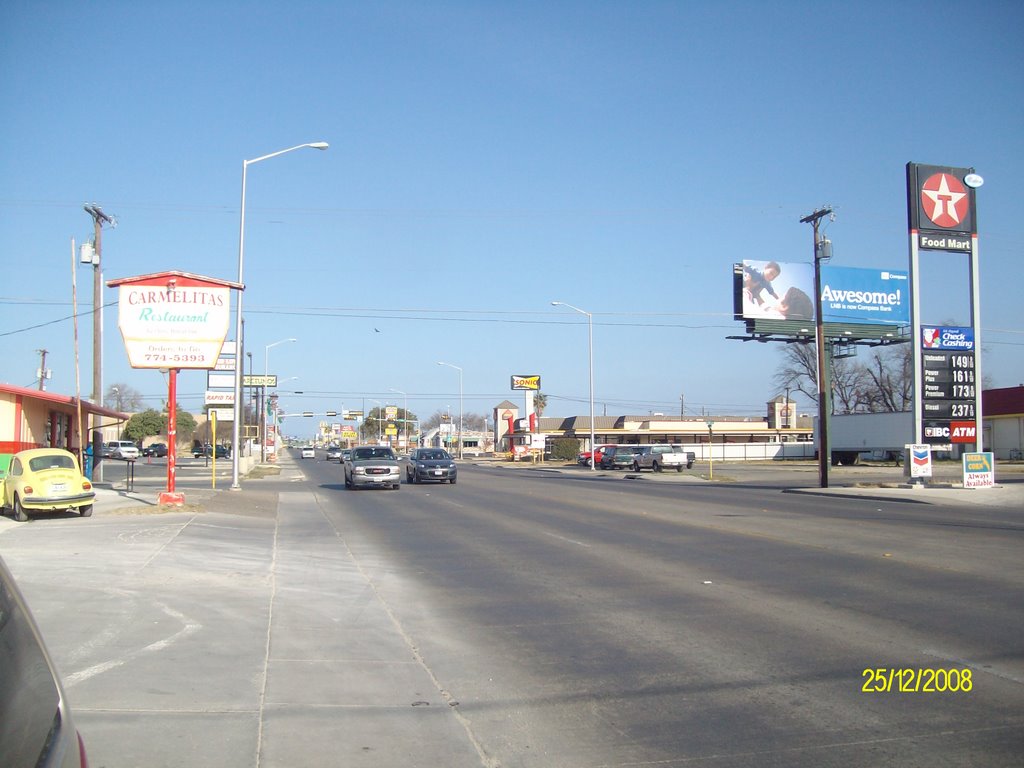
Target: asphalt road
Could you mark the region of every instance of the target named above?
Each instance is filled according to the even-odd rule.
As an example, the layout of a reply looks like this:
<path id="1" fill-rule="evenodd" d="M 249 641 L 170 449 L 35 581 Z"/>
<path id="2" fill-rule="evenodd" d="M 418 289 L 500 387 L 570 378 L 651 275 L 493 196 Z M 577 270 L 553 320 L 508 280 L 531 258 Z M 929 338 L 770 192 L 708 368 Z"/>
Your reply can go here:
<path id="1" fill-rule="evenodd" d="M 952 506 L 788 493 L 788 483 L 752 472 L 738 483 L 708 483 L 689 477 L 654 483 L 463 464 L 458 484 L 346 491 L 338 464 L 286 459 L 281 477 L 249 481 L 231 509 L 211 504 L 208 512 L 51 519 L 0 529 L 0 551 L 20 579 L 68 682 L 94 766 L 160 765 L 577 766 L 1021 766 L 1024 739 L 1024 508 L 979 505 Z"/>
<path id="2" fill-rule="evenodd" d="M 386 562 L 373 573 L 377 591 L 399 616 L 439 680 L 456 693 L 479 738 L 504 765 L 610 766 L 627 765 L 1019 765 L 1024 754 L 1024 517 L 1021 510 L 951 510 L 911 504 L 792 495 L 771 488 L 594 481 L 498 470 L 465 471 L 458 486 L 411 486 L 397 493 L 334 494 L 329 469 L 309 467 L 326 515 L 358 556 Z M 880 685 L 865 669 L 902 670 L 971 670 L 971 692 L 863 692 Z"/>

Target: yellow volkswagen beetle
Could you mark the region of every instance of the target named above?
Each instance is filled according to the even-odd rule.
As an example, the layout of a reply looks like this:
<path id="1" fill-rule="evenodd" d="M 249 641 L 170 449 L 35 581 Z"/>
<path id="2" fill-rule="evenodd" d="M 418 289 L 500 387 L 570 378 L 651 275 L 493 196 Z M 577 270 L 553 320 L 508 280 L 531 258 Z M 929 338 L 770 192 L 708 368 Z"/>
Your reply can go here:
<path id="1" fill-rule="evenodd" d="M 76 511 L 85 518 L 92 514 L 95 495 L 91 482 L 82 475 L 76 457 L 66 450 L 53 448 L 23 450 L 12 457 L 8 471 L 3 483 L 3 511 L 11 510 L 15 519 L 22 522 L 27 521 L 29 512 L 57 511 L 61 510 Z"/>

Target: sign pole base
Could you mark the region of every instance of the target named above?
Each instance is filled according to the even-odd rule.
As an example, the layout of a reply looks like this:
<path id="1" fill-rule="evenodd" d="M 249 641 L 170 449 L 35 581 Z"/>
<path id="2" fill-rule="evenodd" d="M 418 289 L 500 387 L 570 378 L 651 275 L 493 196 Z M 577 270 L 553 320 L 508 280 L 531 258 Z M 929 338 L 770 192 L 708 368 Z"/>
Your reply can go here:
<path id="1" fill-rule="evenodd" d="M 161 492 L 158 497 L 158 504 L 161 506 L 183 506 L 185 502 L 184 494 L 180 492 Z"/>

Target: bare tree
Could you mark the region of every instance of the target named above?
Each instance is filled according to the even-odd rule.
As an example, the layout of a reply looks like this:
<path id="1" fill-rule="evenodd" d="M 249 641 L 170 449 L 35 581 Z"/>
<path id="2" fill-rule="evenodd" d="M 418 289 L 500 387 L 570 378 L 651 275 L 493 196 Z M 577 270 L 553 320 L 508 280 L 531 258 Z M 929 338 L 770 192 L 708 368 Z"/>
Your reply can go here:
<path id="1" fill-rule="evenodd" d="M 863 390 L 861 396 L 862 407 L 869 412 L 899 412 L 907 410 L 911 407 L 913 399 L 913 365 L 911 344 L 904 344 L 897 347 L 887 347 L 875 352 L 870 360 L 863 366 L 864 376 Z"/>
<path id="2" fill-rule="evenodd" d="M 438 410 L 420 424 L 420 428 L 425 431 L 436 428 L 442 423 L 448 423 L 449 417 L 452 423 L 457 426 L 458 422 L 458 414 Z M 470 412 L 463 414 L 463 429 L 471 431 L 482 431 L 485 427 L 486 421 L 486 417 L 482 415 Z"/>
<path id="3" fill-rule="evenodd" d="M 105 398 L 105 402 L 115 410 L 125 413 L 141 411 L 143 407 L 143 395 L 137 390 L 124 383 L 114 383 L 107 387 Z"/>
<path id="4" fill-rule="evenodd" d="M 782 350 L 782 362 L 774 377 L 775 384 L 781 388 L 802 393 L 813 402 L 818 401 L 817 360 L 815 344 L 785 344 Z M 863 367 L 855 363 L 852 358 L 833 358 L 830 363 L 832 413 L 850 413 L 864 410 L 863 401 L 867 378 Z"/>

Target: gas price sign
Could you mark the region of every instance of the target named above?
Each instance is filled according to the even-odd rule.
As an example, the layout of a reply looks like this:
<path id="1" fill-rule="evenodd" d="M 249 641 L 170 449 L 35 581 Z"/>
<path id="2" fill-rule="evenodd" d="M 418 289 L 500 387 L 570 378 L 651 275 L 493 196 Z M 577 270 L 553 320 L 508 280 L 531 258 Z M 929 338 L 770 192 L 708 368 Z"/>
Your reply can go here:
<path id="1" fill-rule="evenodd" d="M 973 443 L 977 442 L 977 418 L 976 407 L 977 395 L 976 366 L 973 329 L 958 327 L 922 328 L 922 388 L 920 401 L 922 410 L 923 441 L 930 444 Z"/>

